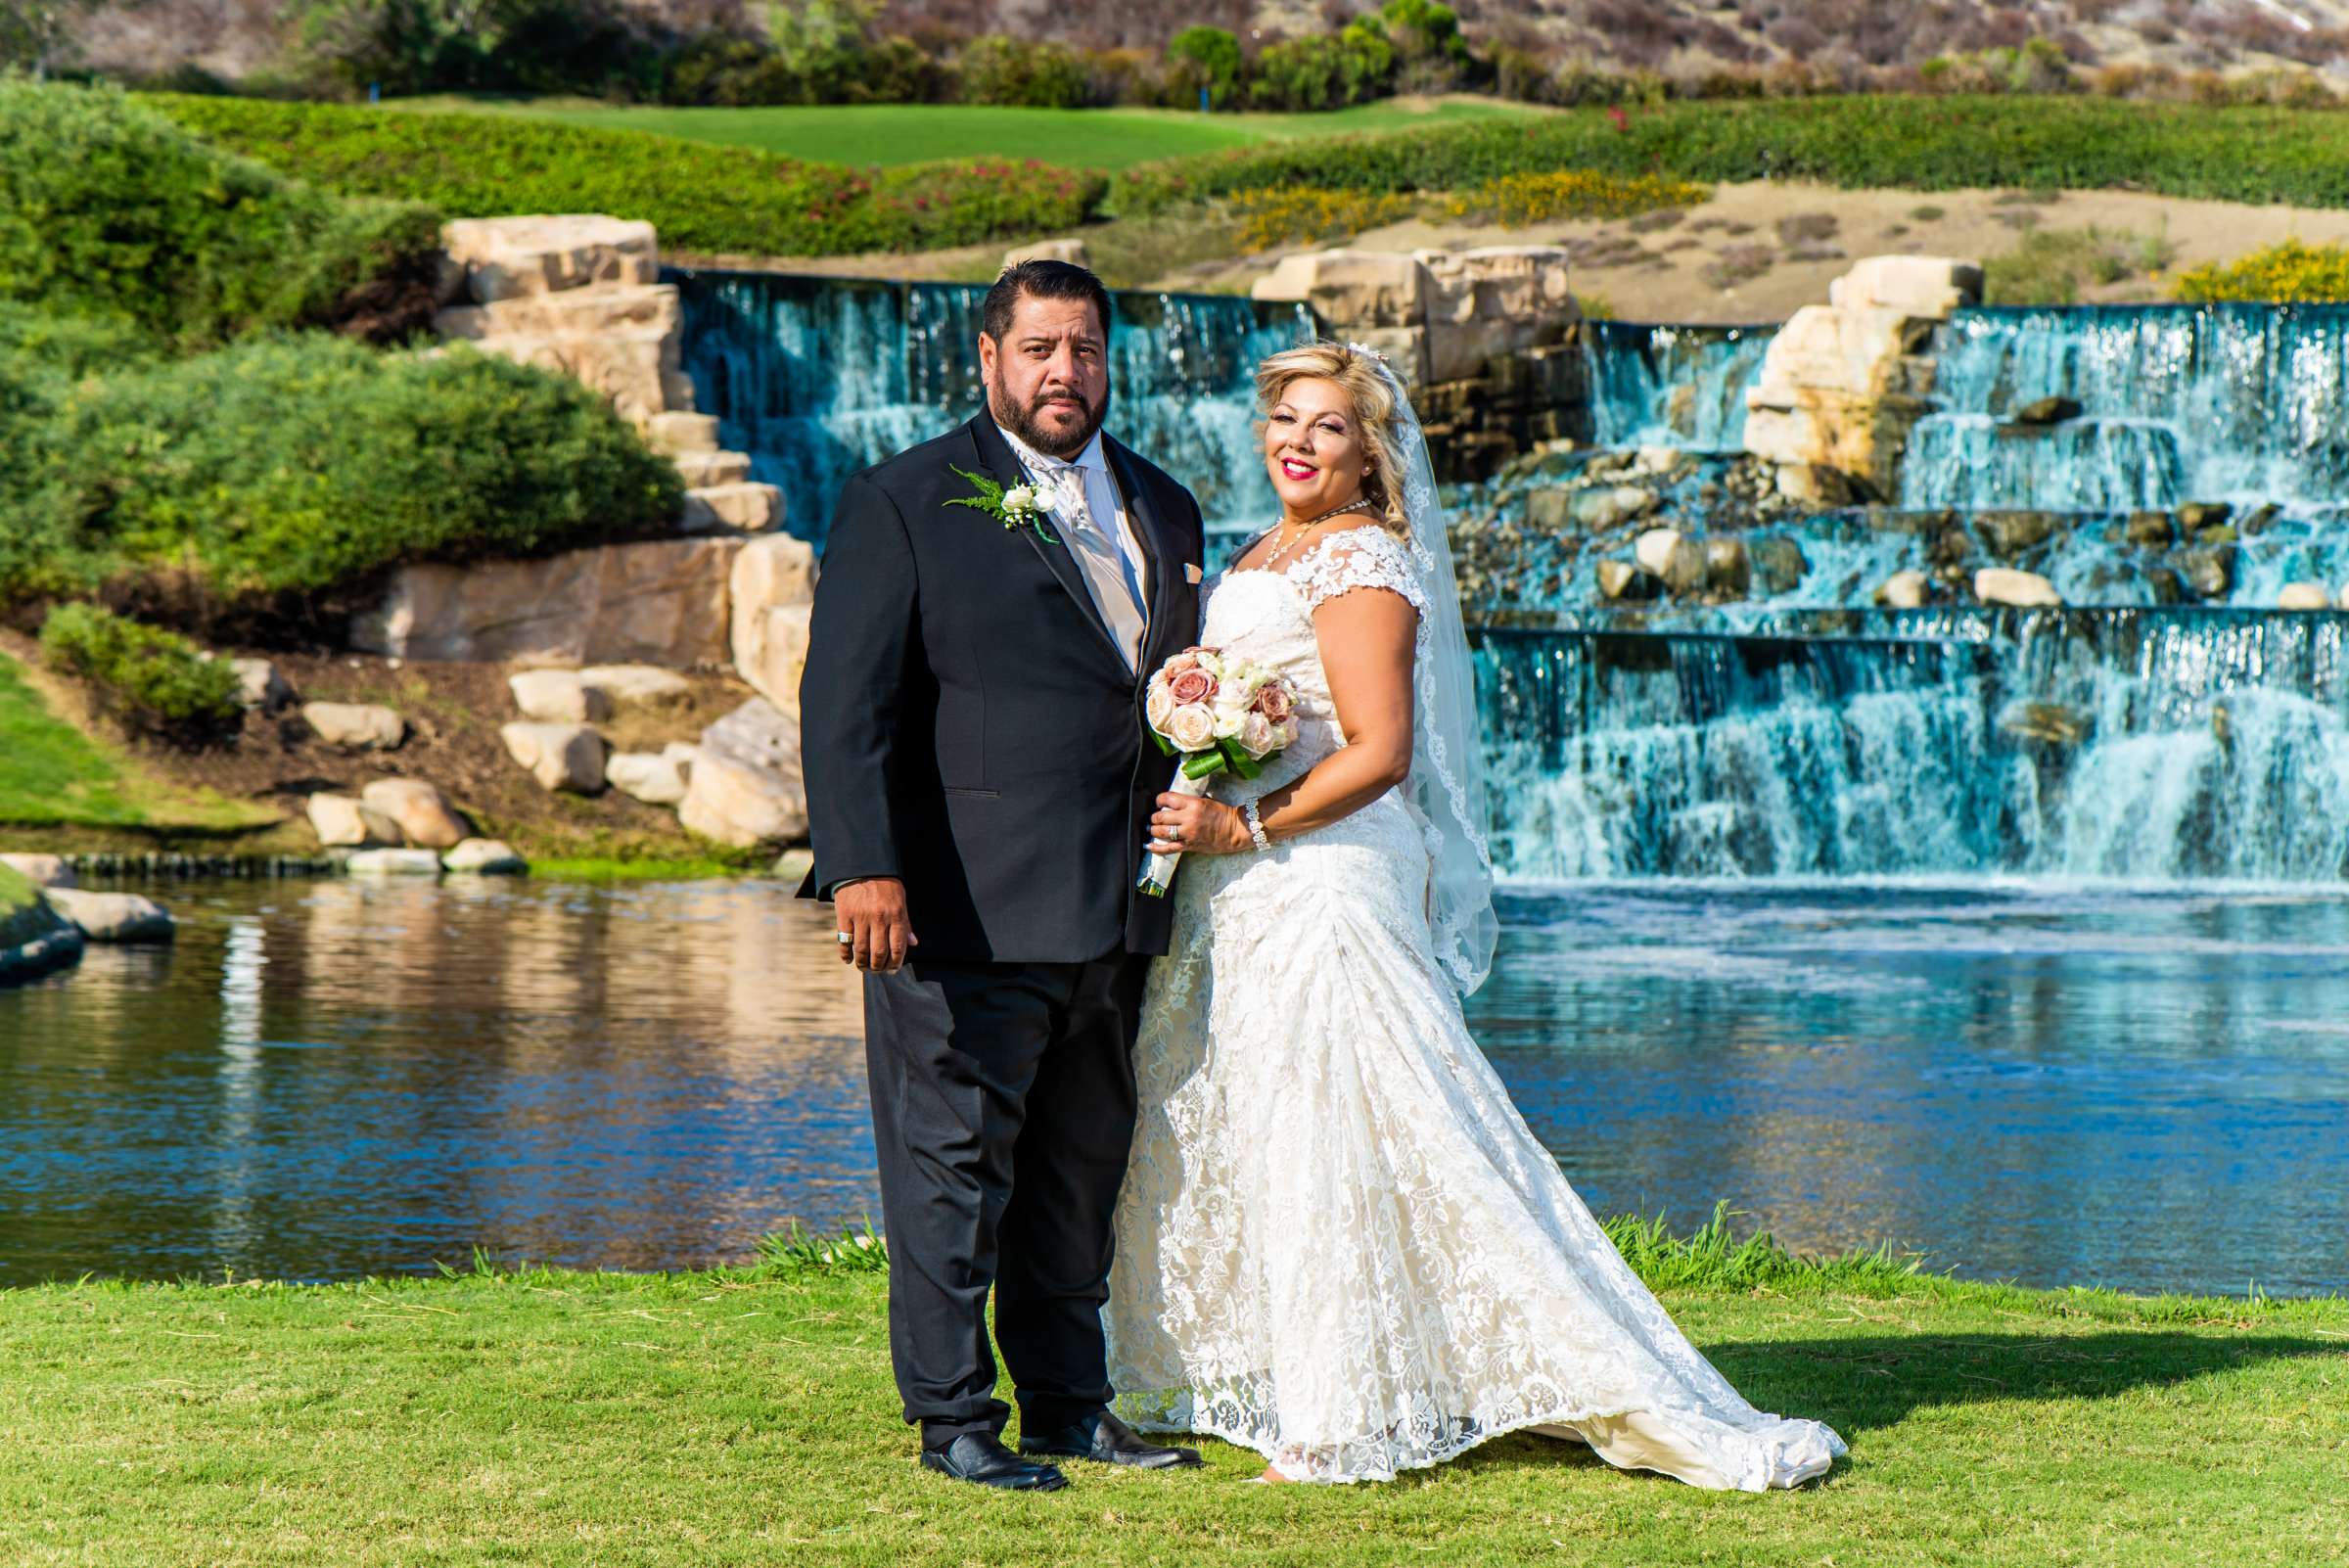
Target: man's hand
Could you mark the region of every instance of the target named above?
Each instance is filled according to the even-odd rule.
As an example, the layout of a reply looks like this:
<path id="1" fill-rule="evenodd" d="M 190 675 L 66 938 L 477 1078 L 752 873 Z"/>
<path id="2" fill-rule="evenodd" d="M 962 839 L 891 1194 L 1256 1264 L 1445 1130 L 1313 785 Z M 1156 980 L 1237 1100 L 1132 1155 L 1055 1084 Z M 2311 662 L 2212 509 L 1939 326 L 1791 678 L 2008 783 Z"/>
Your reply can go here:
<path id="1" fill-rule="evenodd" d="M 852 939 L 838 944 L 842 960 L 863 971 L 890 973 L 899 969 L 918 941 L 911 930 L 904 885 L 896 877 L 876 877 L 852 881 L 837 888 L 834 895 L 837 930 Z"/>

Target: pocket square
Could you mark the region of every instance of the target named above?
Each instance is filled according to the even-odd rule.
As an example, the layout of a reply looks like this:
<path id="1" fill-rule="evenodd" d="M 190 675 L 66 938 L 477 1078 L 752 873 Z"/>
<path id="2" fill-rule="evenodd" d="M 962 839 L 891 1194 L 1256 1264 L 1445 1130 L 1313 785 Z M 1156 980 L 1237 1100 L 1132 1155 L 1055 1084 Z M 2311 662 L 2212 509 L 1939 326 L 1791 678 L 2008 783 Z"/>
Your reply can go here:
<path id="1" fill-rule="evenodd" d="M 1184 567 L 1185 581 L 1195 585 L 1202 582 L 1203 578 L 1202 570 L 1198 565 L 1186 563 Z"/>

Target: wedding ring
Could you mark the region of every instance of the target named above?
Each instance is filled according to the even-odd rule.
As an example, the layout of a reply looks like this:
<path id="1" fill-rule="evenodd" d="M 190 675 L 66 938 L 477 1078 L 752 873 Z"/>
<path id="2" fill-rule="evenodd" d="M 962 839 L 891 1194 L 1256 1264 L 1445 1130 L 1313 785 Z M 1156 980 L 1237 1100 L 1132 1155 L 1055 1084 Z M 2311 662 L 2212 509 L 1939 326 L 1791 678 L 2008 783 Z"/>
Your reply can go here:
<path id="1" fill-rule="evenodd" d="M 851 945 L 853 940 L 852 933 L 845 931 L 837 931 L 836 936 L 837 942 L 842 945 Z"/>

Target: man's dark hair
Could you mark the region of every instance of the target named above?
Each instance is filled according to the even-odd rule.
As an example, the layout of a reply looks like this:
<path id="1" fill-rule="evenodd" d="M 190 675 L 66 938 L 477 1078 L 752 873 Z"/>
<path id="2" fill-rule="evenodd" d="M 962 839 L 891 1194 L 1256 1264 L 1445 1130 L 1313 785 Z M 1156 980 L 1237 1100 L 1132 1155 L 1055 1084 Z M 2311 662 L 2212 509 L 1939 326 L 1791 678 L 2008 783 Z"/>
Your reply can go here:
<path id="1" fill-rule="evenodd" d="M 1017 300 L 1023 296 L 1061 300 L 1088 300 L 1092 304 L 1106 342 L 1111 316 L 1110 296 L 1101 281 L 1087 268 L 1064 261 L 1038 258 L 1022 260 L 1006 268 L 985 296 L 982 310 L 982 331 L 1000 346 L 1010 329 Z"/>

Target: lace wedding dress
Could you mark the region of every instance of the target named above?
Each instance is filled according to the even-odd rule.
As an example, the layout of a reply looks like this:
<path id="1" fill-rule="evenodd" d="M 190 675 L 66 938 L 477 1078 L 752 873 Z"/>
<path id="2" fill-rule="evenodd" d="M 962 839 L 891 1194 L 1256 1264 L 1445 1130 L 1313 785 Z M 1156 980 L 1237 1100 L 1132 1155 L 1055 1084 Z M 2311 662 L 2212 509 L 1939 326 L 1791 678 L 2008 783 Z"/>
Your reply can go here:
<path id="1" fill-rule="evenodd" d="M 1632 1271 L 1523 1120 L 1465 1029 L 1454 984 L 1474 985 L 1456 943 L 1430 930 L 1443 847 L 1429 809 L 1401 788 L 1337 822 L 1257 853 L 1188 856 L 1176 875 L 1174 946 L 1151 969 L 1136 1051 L 1141 1115 L 1121 1201 L 1107 1318 L 1119 1413 L 1143 1428 L 1211 1434 L 1261 1452 L 1285 1477 L 1317 1481 L 1387 1479 L 1522 1427 L 1580 1438 L 1614 1465 L 1659 1470 L 1699 1486 L 1754 1490 L 1794 1485 L 1825 1471 L 1845 1444 L 1822 1423 L 1761 1413 L 1730 1388 Z M 1371 589 L 1399 593 L 1420 610 L 1420 669 L 1428 667 L 1429 576 L 1410 544 L 1368 526 L 1329 535 L 1284 569 L 1224 572 L 1209 581 L 1200 640 L 1279 671 L 1299 698 L 1300 741 L 1251 783 L 1222 776 L 1215 795 L 1233 804 L 1286 785 L 1343 744 L 1310 617 L 1329 596 Z"/>

